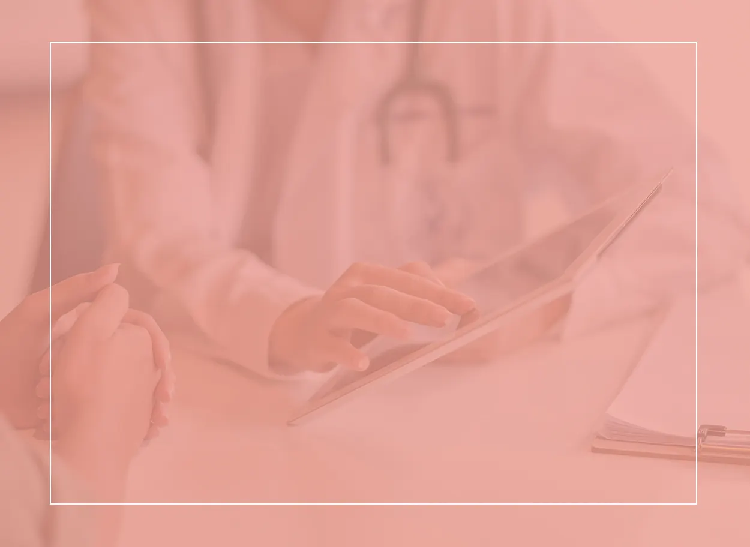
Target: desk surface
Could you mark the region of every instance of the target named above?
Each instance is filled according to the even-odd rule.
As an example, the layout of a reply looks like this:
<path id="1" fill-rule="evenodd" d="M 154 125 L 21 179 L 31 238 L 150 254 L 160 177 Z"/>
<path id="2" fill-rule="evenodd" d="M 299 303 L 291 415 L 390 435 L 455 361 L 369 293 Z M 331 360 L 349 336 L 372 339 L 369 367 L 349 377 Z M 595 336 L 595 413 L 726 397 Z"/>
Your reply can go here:
<path id="1" fill-rule="evenodd" d="M 137 460 L 132 471 L 129 499 L 134 502 L 240 503 L 245 502 L 473 502 L 691 503 L 695 502 L 695 463 L 599 455 L 589 452 L 589 438 L 637 360 L 655 323 L 645 320 L 561 346 L 539 347 L 507 360 L 483 366 L 434 365 L 415 372 L 305 426 L 285 427 L 285 419 L 316 387 L 305 383 L 265 383 L 228 367 L 185 355 L 178 359 L 179 384 L 173 426 Z M 589 545 L 697 545 L 722 539 L 747 546 L 750 535 L 740 518 L 750 505 L 750 470 L 728 466 L 699 465 L 699 507 L 128 507 L 122 545 L 244 545 L 253 540 L 286 545 L 414 545 L 418 539 L 432 545 L 485 545 L 493 538 L 524 539 L 526 544 Z"/>

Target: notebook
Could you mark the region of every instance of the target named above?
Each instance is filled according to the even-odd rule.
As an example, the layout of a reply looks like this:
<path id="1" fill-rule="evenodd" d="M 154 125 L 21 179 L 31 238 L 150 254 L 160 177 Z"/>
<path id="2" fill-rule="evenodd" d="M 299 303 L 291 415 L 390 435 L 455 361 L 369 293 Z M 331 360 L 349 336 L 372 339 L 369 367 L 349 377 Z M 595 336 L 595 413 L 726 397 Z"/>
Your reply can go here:
<path id="1" fill-rule="evenodd" d="M 750 464 L 750 303 L 739 286 L 731 285 L 698 297 L 689 297 L 679 301 L 668 310 L 633 373 L 609 409 L 592 443 L 592 450 L 598 452 L 694 460 L 697 454 L 699 460 L 744 464 Z M 696 302 L 698 312 L 696 353 Z"/>

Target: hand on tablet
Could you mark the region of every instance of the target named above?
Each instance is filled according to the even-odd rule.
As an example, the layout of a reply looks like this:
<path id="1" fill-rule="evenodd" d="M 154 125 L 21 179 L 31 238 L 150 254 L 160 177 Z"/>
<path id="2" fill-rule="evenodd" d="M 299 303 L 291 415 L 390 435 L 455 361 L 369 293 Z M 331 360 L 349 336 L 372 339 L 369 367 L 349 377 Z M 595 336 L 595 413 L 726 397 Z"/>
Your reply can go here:
<path id="1" fill-rule="evenodd" d="M 501 327 L 476 341 L 461 348 L 441 358 L 439 362 L 458 363 L 484 363 L 520 350 L 534 343 L 542 337 L 567 314 L 570 305 L 569 296 L 551 302 L 521 317 L 517 321 Z M 478 268 L 480 264 L 464 259 L 453 259 L 439 266 L 435 271 L 446 285 L 451 286 L 459 284 Z M 462 319 L 459 328 L 479 319 L 478 312 L 471 312 Z"/>
<path id="2" fill-rule="evenodd" d="M 443 327 L 456 315 L 465 315 L 476 307 L 474 301 L 461 293 L 445 286 L 426 263 L 411 263 L 397 269 L 377 265 L 357 263 L 352 266 L 321 296 L 303 300 L 291 306 L 276 322 L 269 338 L 270 361 L 279 369 L 293 371 L 307 370 L 326 371 L 339 364 L 352 369 L 365 370 L 369 363 L 367 355 L 358 348 L 378 334 L 408 341 L 410 333 L 410 323 L 433 327 Z"/>

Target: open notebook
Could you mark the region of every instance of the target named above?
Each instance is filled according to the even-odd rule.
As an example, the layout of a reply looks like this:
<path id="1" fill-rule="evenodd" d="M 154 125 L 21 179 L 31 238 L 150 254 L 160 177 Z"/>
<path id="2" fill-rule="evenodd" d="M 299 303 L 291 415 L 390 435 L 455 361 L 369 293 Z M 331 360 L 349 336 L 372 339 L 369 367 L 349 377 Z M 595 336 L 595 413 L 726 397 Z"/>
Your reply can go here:
<path id="1" fill-rule="evenodd" d="M 593 451 L 681 459 L 695 459 L 697 450 L 700 460 L 750 464 L 750 420 L 750 304 L 738 286 L 728 286 L 698 298 L 697 376 L 696 371 L 696 298 L 687 298 L 675 304 L 666 314 L 635 370 L 609 409 L 592 445 Z"/>

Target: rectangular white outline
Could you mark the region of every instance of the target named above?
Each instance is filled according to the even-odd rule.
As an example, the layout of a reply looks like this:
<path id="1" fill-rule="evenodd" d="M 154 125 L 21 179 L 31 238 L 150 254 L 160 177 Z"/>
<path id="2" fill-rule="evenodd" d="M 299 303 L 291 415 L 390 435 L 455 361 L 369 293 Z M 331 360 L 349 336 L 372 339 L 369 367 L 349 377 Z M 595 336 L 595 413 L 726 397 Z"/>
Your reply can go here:
<path id="1" fill-rule="evenodd" d="M 698 506 L 698 455 L 696 450 L 695 461 L 695 502 L 690 503 L 684 502 L 600 502 L 522 502 L 518 503 L 508 502 L 455 503 L 445 502 L 418 503 L 336 502 L 273 502 L 269 503 L 253 502 L 208 503 L 190 502 L 148 502 L 92 503 L 52 502 L 52 442 L 49 446 L 49 506 Z M 695 288 L 696 292 L 695 313 L 695 426 L 697 443 L 698 419 L 698 155 L 698 41 L 561 41 L 449 41 L 443 42 L 421 41 L 422 44 L 633 44 L 649 45 L 664 44 L 693 44 L 695 53 L 695 189 L 696 193 L 695 214 Z M 52 178 L 53 174 L 52 153 L 52 45 L 87 45 L 98 44 L 121 45 L 144 45 L 239 44 L 358 44 L 411 44 L 416 42 L 404 41 L 354 41 L 348 42 L 326 41 L 317 42 L 241 41 L 174 41 L 156 42 L 148 41 L 138 42 L 122 41 L 49 41 L 49 243 L 49 286 L 52 282 Z M 52 328 L 51 310 L 52 306 L 52 290 L 49 294 L 50 319 L 49 324 L 49 341 L 51 346 Z M 49 430 L 52 437 L 52 389 L 50 381 L 50 391 Z M 52 358 L 50 353 L 49 372 L 51 377 Z"/>

